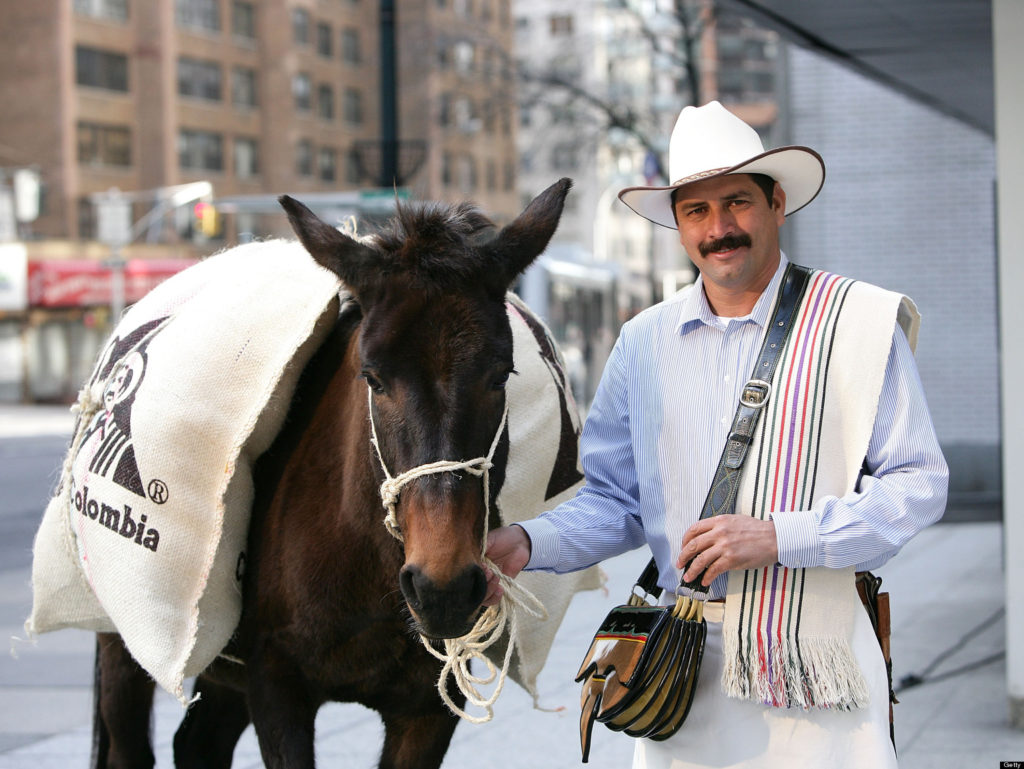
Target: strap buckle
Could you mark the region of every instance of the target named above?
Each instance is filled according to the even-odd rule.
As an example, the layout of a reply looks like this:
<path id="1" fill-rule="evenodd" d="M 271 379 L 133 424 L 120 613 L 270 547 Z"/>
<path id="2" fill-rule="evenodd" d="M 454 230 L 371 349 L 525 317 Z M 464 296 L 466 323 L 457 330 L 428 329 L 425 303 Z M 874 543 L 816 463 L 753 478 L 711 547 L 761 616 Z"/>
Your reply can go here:
<path id="1" fill-rule="evenodd" d="M 744 385 L 740 399 L 740 403 L 749 408 L 758 409 L 762 408 L 768 401 L 772 392 L 772 387 L 771 383 L 758 379 L 751 379 Z"/>

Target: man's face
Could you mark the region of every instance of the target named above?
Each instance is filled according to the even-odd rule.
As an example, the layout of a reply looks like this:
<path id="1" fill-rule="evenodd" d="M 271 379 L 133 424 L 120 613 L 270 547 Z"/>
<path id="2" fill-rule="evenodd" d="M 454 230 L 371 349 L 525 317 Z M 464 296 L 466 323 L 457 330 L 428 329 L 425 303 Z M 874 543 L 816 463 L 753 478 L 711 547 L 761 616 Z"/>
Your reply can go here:
<path id="1" fill-rule="evenodd" d="M 705 282 L 727 291 L 760 291 L 768 284 L 778 265 L 780 251 L 778 230 L 784 220 L 785 194 L 776 183 L 771 204 L 749 174 L 731 174 L 695 182 L 681 187 L 677 193 L 674 211 L 680 235 L 680 241 L 694 265 L 700 270 Z"/>

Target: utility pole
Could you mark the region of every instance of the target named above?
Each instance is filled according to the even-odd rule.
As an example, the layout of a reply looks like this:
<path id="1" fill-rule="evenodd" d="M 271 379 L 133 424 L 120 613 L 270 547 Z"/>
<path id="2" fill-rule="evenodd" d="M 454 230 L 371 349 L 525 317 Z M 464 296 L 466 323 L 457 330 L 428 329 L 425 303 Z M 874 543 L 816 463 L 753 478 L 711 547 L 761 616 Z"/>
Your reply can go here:
<path id="1" fill-rule="evenodd" d="M 399 140 L 397 100 L 397 72 L 395 8 L 395 0 L 381 0 L 380 9 L 380 92 L 381 114 L 381 155 L 380 176 L 376 184 L 382 188 L 391 188 L 399 185 L 398 153 Z"/>

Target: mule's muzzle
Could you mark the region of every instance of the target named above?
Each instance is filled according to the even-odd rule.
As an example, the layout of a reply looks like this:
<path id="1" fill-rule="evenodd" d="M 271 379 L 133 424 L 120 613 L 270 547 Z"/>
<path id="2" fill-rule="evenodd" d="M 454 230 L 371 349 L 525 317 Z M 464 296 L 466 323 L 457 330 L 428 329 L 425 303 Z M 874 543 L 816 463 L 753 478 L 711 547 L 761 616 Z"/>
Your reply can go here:
<path id="1" fill-rule="evenodd" d="M 421 632 L 428 637 L 440 639 L 460 637 L 469 632 L 474 625 L 486 593 L 487 583 L 483 569 L 477 564 L 469 565 L 445 584 L 440 584 L 431 578 L 419 567 L 413 564 L 408 564 L 402 568 L 399 577 L 401 590 Z"/>

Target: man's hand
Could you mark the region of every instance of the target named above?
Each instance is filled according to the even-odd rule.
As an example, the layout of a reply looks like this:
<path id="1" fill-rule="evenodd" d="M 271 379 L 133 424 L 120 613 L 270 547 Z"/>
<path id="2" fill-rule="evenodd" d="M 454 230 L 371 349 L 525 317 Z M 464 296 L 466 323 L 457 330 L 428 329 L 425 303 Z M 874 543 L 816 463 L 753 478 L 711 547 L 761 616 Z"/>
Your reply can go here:
<path id="1" fill-rule="evenodd" d="M 488 533 L 485 555 L 498 566 L 505 575 L 515 578 L 528 562 L 531 554 L 531 542 L 524 529 L 520 526 L 512 525 L 495 529 Z M 498 575 L 486 568 L 487 578 L 487 590 L 482 605 L 489 606 L 498 604 L 503 594 Z"/>
<path id="2" fill-rule="evenodd" d="M 704 572 L 702 584 L 709 587 L 717 576 L 730 570 L 759 568 L 775 564 L 778 558 L 778 550 L 774 524 L 772 520 L 763 520 L 731 514 L 716 516 L 700 520 L 689 529 L 684 536 L 680 555 L 675 565 L 681 569 L 690 564 L 683 576 L 688 581 L 694 581 Z"/>

